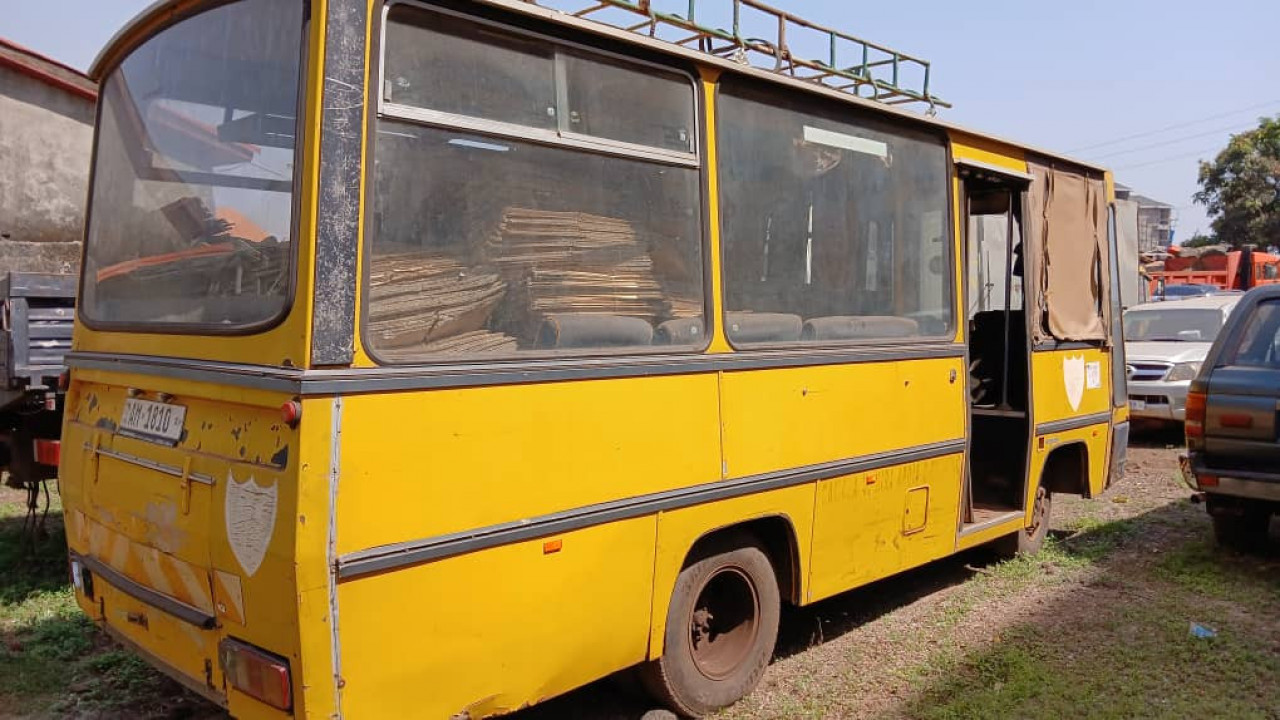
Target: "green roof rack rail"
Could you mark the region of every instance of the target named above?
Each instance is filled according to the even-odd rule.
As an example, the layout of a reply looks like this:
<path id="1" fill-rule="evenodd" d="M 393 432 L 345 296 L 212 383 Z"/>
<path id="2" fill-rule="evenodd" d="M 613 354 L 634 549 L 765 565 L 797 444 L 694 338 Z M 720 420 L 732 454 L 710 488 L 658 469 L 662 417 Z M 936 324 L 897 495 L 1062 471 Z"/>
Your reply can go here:
<path id="1" fill-rule="evenodd" d="M 664 5 L 687 3 L 685 14 L 657 9 L 655 0 L 524 0 L 531 3 L 664 40 L 733 61 L 820 84 L 860 97 L 893 105 L 924 103 L 930 115 L 939 107 L 952 107 L 930 92 L 930 62 L 799 17 L 756 0 L 703 0 L 704 16 L 716 10 L 721 21 L 729 23 L 731 29 L 718 28 L 699 20 L 699 0 L 671 0 Z M 789 43 L 789 37 L 803 36 L 804 47 L 824 56 L 813 59 L 800 58 Z M 745 35 L 744 26 L 761 29 L 768 28 L 766 37 Z"/>

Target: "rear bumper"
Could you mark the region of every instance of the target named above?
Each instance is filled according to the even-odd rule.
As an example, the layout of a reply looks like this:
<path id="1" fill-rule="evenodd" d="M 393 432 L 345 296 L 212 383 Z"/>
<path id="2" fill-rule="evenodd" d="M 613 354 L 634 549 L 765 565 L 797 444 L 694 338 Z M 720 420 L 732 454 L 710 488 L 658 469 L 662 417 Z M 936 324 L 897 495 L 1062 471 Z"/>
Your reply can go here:
<path id="1" fill-rule="evenodd" d="M 1274 502 L 1280 502 L 1280 473 L 1236 470 L 1220 470 L 1206 467 L 1194 457 L 1184 465 L 1183 477 L 1193 489 L 1211 494 Z M 1216 478 L 1216 484 L 1203 482 L 1206 476 Z M 1185 471 L 1188 466 L 1191 472 Z"/>
<path id="2" fill-rule="evenodd" d="M 216 625 L 216 618 L 200 609 L 158 592 L 132 580 L 92 557 L 78 554 L 73 551 L 70 555 L 72 561 L 77 562 L 92 572 L 94 577 L 109 584 L 118 591 L 150 606 L 165 612 L 182 621 L 204 630 L 213 629 Z"/>
<path id="3" fill-rule="evenodd" d="M 101 619 L 95 623 L 115 641 L 140 657 L 150 665 L 187 689 L 199 695 L 212 703 L 224 708 L 228 707 L 227 697 L 171 665 L 162 658 L 134 641 L 111 625 Z"/>
<path id="4" fill-rule="evenodd" d="M 1129 381 L 1128 392 L 1131 417 L 1149 419 L 1181 422 L 1185 420 L 1185 408 L 1189 382 L 1172 383 L 1160 381 L 1144 382 Z"/>
<path id="5" fill-rule="evenodd" d="M 215 618 L 202 610 L 145 586 L 89 555 L 72 550 L 69 554 L 73 570 L 76 599 L 82 610 L 114 639 L 187 688 L 224 707 L 229 701 L 222 689 L 223 682 L 215 651 L 218 637 Z"/>

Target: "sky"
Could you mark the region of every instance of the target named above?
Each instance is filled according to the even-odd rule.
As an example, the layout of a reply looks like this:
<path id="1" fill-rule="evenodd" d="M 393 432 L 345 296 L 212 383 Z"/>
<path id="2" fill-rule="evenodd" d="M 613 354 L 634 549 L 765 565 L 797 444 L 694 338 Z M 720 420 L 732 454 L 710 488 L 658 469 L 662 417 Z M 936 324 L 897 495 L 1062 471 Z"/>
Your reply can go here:
<path id="1" fill-rule="evenodd" d="M 1275 51 L 1274 29 L 1280 26 L 1280 3 L 1275 0 L 984 0 L 967 4 L 940 0 L 772 0 L 772 4 L 816 21 L 932 62 L 931 89 L 955 107 L 940 111 L 940 117 L 975 129 L 1098 162 L 1114 170 L 1117 180 L 1148 196 L 1175 206 L 1177 240 L 1210 229 L 1203 207 L 1193 204 L 1199 159 L 1212 159 L 1234 133 L 1252 128 L 1260 116 L 1280 114 L 1280 52 Z M 117 30 L 152 0 L 4 0 L 0 35 L 83 70 Z"/>

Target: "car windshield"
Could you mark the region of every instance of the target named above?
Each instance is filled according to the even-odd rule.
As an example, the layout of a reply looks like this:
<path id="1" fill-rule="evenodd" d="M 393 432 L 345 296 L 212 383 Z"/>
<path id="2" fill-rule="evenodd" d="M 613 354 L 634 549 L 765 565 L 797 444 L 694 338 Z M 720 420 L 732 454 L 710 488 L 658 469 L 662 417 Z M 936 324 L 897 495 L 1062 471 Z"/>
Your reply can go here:
<path id="1" fill-rule="evenodd" d="M 140 45 L 108 76 L 102 88 L 81 307 L 89 322 L 218 331 L 263 324 L 281 316 L 288 302 L 293 222 L 293 170 L 304 4 L 259 0 L 239 0 L 188 18 L 159 32 Z"/>
<path id="2" fill-rule="evenodd" d="M 1130 310 L 1123 315 L 1124 333 L 1126 341 L 1152 341 L 1213 342 L 1224 322 L 1224 313 L 1218 309 L 1168 307 L 1158 309 Z"/>

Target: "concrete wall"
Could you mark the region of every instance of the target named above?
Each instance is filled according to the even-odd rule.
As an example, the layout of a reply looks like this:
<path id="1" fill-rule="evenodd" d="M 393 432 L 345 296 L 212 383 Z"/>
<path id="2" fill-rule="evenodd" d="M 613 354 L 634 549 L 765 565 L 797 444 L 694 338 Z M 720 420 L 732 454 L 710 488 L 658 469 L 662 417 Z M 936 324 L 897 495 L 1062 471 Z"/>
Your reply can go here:
<path id="1" fill-rule="evenodd" d="M 52 272 L 76 272 L 79 263 L 91 151 L 94 102 L 0 65 L 0 272 L 15 271 Z"/>

